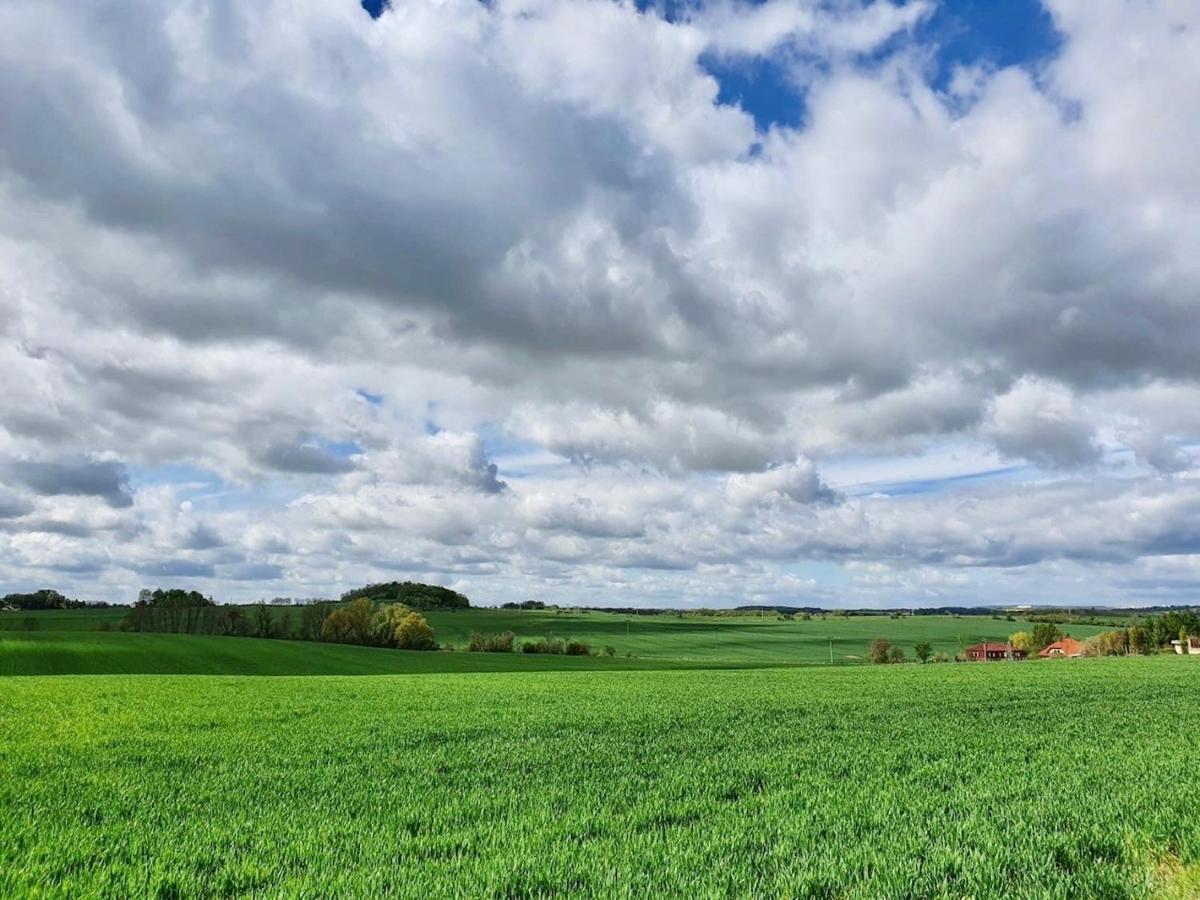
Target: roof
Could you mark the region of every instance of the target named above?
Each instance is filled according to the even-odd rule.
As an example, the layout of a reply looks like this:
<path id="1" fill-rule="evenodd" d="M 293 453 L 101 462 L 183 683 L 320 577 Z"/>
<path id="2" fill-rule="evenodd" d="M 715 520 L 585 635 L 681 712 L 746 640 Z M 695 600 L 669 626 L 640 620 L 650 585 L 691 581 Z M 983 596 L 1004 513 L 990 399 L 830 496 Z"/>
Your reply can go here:
<path id="1" fill-rule="evenodd" d="M 1050 644 L 1039 652 L 1039 656 L 1046 657 L 1051 655 L 1055 655 L 1055 651 L 1064 655 L 1071 656 L 1080 654 L 1083 650 L 1083 645 L 1081 642 L 1069 637 L 1063 639 Z"/>
<path id="2" fill-rule="evenodd" d="M 996 642 L 986 642 L 971 646 L 966 648 L 967 652 L 996 652 L 1007 653 L 1013 649 L 1008 643 Z"/>

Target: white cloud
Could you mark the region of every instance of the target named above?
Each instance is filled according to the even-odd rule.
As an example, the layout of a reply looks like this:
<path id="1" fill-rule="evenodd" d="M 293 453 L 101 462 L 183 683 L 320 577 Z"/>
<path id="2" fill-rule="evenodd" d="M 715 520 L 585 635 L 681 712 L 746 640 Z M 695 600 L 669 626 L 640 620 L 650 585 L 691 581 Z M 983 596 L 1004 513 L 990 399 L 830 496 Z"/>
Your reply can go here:
<path id="1" fill-rule="evenodd" d="M 1200 141 L 1200 11 L 1168 0 L 1131 5 L 1050 3 L 1063 48 L 1039 70 L 963 66 L 944 95 L 930 85 L 920 28 L 928 3 L 703 4 L 675 22 L 629 4 L 567 0 L 403 0 L 374 22 L 352 0 L 169 7 L 140 3 L 15 5 L 0 10 L 0 458 L 1 577 L 14 584 L 51 580 L 96 596 L 177 572 L 244 597 L 272 589 L 315 594 L 395 571 L 469 584 L 483 596 L 519 594 L 535 583 L 589 602 L 794 596 L 881 602 L 910 588 L 935 599 L 1073 584 L 1081 597 L 1162 578 L 1167 593 L 1187 579 L 1169 561 L 1193 553 L 1200 330 L 1200 179 L 1192 157 Z M 770 55 L 804 85 L 805 125 L 757 133 L 747 111 L 717 101 L 720 86 L 702 62 Z M 788 569 L 808 565 L 847 567 L 849 586 Z M 976 484 L 1000 456 L 1030 467 Z"/>

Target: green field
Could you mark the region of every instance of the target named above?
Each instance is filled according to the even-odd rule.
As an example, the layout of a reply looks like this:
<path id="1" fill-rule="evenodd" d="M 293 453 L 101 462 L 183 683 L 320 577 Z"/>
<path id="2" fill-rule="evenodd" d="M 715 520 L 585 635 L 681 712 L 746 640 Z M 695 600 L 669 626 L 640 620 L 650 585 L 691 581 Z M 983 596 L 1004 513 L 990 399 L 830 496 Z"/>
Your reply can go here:
<path id="1" fill-rule="evenodd" d="M 964 647 L 985 640 L 1004 640 L 1015 631 L 1032 629 L 1030 622 L 999 620 L 986 616 L 907 616 L 893 620 L 887 616 L 820 616 L 808 621 L 778 619 L 775 615 L 726 617 L 655 615 L 625 615 L 588 611 L 522 611 L 472 610 L 457 612 L 434 612 L 427 614 L 438 640 L 463 646 L 472 631 L 513 631 L 520 640 L 546 636 L 581 639 L 598 649 L 611 644 L 621 656 L 630 653 L 641 658 L 723 659 L 753 664 L 802 664 L 862 661 L 873 638 L 884 637 L 904 649 L 911 660 L 916 642 L 930 640 L 935 650 L 952 656 Z M 1067 629 L 1080 640 L 1107 629 L 1080 625 Z"/>
<path id="2" fill-rule="evenodd" d="M 0 896 L 131 896 L 546 896 L 551 894 L 856 897 L 1054 897 L 1197 896 L 1200 886 L 1200 799 L 1195 791 L 1200 732 L 1195 726 L 1200 664 L 1183 656 L 1042 664 L 851 667 L 731 671 L 522 673 L 304 678 L 95 676 L 0 679 Z"/>
<path id="3" fill-rule="evenodd" d="M 38 633 L 0 633 L 0 675 L 184 674 L 291 675 L 367 675 L 442 672 L 551 671 L 694 668 L 702 664 L 689 660 L 548 656 L 454 652 L 420 652 L 324 643 L 194 635 L 119 633 L 87 633 L 66 631 Z M 713 661 L 720 666 L 745 666 L 734 661 Z"/>
<path id="4" fill-rule="evenodd" d="M 885 637 L 906 651 L 911 660 L 916 641 L 929 640 L 937 651 L 952 656 L 964 647 L 982 640 L 1003 640 L 1014 631 L 1031 629 L 1029 622 L 997 620 L 987 616 L 922 616 L 893 619 L 886 616 L 830 616 L 782 621 L 773 616 L 709 617 L 663 614 L 630 616 L 588 611 L 515 611 L 476 609 L 458 612 L 428 612 L 437 640 L 463 650 L 472 632 L 514 631 L 520 641 L 545 637 L 574 638 L 588 642 L 596 654 L 611 645 L 620 660 L 639 659 L 622 667 L 650 668 L 665 665 L 707 665 L 766 666 L 861 663 L 872 638 Z M 351 647 L 233 638 L 132 634 L 98 630 L 116 627 L 124 613 L 119 610 L 56 611 L 0 614 L 0 674 L 97 674 L 108 673 L 215 674 L 373 674 L 588 667 L 587 660 L 548 661 L 517 653 L 517 659 L 479 659 L 480 654 L 410 654 Z M 1074 636 L 1084 638 L 1105 629 L 1080 625 L 1069 629 Z M 21 631 L 26 618 L 38 621 L 37 631 Z M 614 660 L 597 660 L 595 665 L 612 670 Z"/>

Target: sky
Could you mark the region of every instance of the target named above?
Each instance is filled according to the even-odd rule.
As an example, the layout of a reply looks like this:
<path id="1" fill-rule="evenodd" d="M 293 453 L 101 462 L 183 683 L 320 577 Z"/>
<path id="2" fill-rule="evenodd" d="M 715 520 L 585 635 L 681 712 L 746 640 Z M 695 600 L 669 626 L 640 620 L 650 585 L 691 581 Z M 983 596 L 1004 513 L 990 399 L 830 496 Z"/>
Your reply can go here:
<path id="1" fill-rule="evenodd" d="M 455 587 L 483 606 L 524 599 L 584 605 L 900 607 L 1037 603 L 1142 605 L 1197 602 L 1200 592 L 1200 6 L 1190 0 L 713 2 L 578 0 L 262 0 L 253 4 L 207 0 L 0 4 L 0 592 L 52 587 L 85 599 L 130 602 L 142 587 L 194 587 L 220 600 L 328 596 L 371 581 L 420 580 Z"/>

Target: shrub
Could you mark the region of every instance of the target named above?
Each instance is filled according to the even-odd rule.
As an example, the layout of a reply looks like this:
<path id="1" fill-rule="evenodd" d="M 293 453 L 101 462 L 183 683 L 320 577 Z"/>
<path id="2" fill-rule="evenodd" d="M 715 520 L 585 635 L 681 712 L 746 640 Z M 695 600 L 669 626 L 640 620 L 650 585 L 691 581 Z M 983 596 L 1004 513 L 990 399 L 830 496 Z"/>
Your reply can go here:
<path id="1" fill-rule="evenodd" d="M 611 645 L 604 648 L 603 652 L 606 657 L 615 657 L 617 652 L 615 647 L 611 646 Z"/>
<path id="2" fill-rule="evenodd" d="M 1116 656 L 1123 655 L 1126 651 L 1126 636 L 1124 631 L 1108 631 L 1091 637 L 1084 642 L 1083 655 L 1088 656 Z"/>
<path id="3" fill-rule="evenodd" d="M 438 646 L 433 636 L 433 631 L 424 616 L 414 612 L 410 612 L 397 623 L 394 636 L 395 645 L 398 649 L 419 650 L 436 650 Z"/>
<path id="4" fill-rule="evenodd" d="M 536 654 L 561 654 L 565 653 L 565 644 L 561 639 L 553 638 L 544 638 L 537 641 L 523 643 L 521 649 L 523 653 Z"/>
<path id="5" fill-rule="evenodd" d="M 899 647 L 891 647 L 887 655 L 887 662 L 892 663 L 902 663 L 905 659 L 904 651 Z"/>
<path id="6" fill-rule="evenodd" d="M 869 657 L 873 663 L 881 664 L 887 662 L 888 654 L 891 647 L 890 641 L 882 638 L 878 638 L 872 641 L 869 651 Z"/>
<path id="7" fill-rule="evenodd" d="M 516 635 L 509 631 L 496 634 L 473 633 L 470 637 L 467 651 L 474 652 L 512 652 Z"/>
<path id="8" fill-rule="evenodd" d="M 591 655 L 591 649 L 589 644 L 583 641 L 571 640 L 566 643 L 565 648 L 565 654 L 573 656 L 586 656 Z"/>

